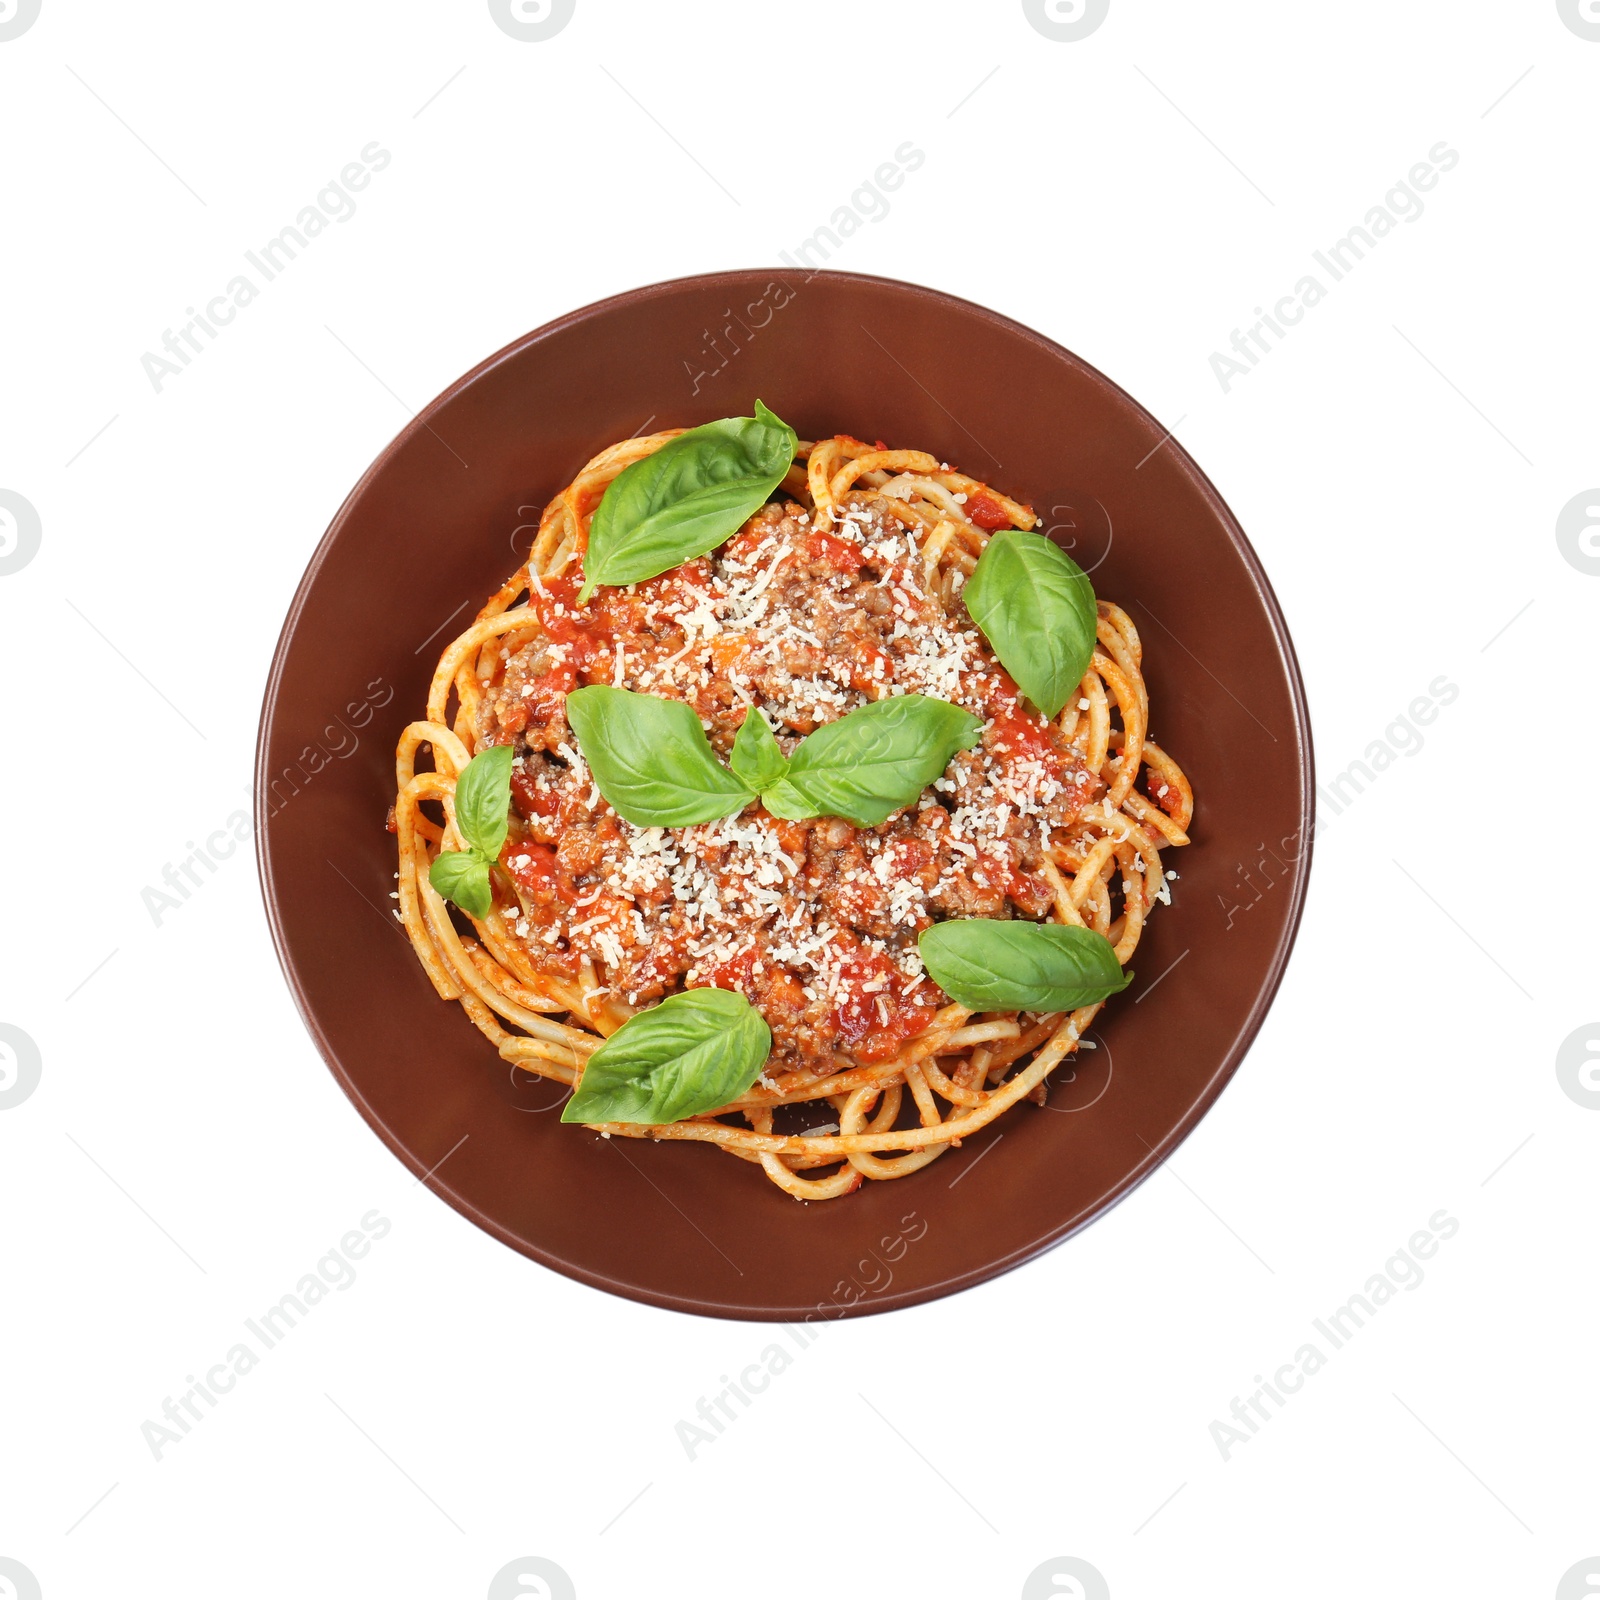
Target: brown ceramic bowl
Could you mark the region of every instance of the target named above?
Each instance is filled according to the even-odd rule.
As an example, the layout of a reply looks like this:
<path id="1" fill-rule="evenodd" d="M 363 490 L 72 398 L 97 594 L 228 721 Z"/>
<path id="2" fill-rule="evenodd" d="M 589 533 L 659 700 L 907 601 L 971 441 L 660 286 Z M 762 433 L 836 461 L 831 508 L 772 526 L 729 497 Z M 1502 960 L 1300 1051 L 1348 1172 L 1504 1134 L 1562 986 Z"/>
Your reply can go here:
<path id="1" fill-rule="evenodd" d="M 1193 1128 L 1237 1068 L 1275 993 L 1297 928 L 1309 865 L 1313 767 L 1307 711 L 1290 641 L 1264 572 L 1227 506 L 1190 458 L 1135 401 L 1071 353 L 998 314 L 925 288 L 857 275 L 754 269 L 651 285 L 572 313 L 512 344 L 451 386 L 385 449 L 336 515 L 296 594 L 272 665 L 260 728 L 256 784 L 260 875 L 278 953 L 312 1036 L 359 1112 L 404 1163 L 475 1224 L 537 1261 L 596 1287 L 663 1307 L 719 1316 L 793 1320 L 903 1308 L 981 1282 L 1042 1253 L 1105 1211 L 1153 1170 Z M 437 999 L 391 912 L 395 845 L 384 829 L 398 731 L 421 711 L 436 656 L 526 552 L 540 507 L 602 446 L 637 432 L 748 412 L 758 396 L 807 438 L 842 432 L 926 449 L 1031 504 L 1141 629 L 1156 735 L 1190 773 L 1198 796 L 1193 846 L 1173 858 L 1181 879 L 1139 945 L 1136 984 L 1103 1014 L 1096 1050 L 1056 1076 L 1047 1110 L 1026 1103 L 923 1172 L 828 1203 L 798 1205 L 746 1164 L 699 1145 L 608 1141 L 558 1121 L 559 1088 L 506 1067 L 455 1004 Z"/>

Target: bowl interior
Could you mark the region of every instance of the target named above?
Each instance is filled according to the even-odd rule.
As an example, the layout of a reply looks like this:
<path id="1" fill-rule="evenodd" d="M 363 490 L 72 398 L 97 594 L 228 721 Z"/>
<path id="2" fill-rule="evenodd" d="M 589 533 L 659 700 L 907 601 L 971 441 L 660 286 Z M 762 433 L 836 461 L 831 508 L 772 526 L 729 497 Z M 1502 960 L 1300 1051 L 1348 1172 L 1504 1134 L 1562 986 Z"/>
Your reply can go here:
<path id="1" fill-rule="evenodd" d="M 791 1319 L 888 1310 L 971 1285 L 1049 1247 L 1113 1204 L 1182 1139 L 1234 1072 L 1277 986 L 1299 915 L 1309 860 L 1310 742 L 1302 692 L 1283 622 L 1253 553 L 1216 491 L 1161 426 L 1107 379 L 1058 346 L 994 313 L 922 288 L 846 274 L 784 275 L 764 268 L 655 285 L 579 311 L 522 339 L 459 381 L 404 430 L 350 494 L 308 569 L 278 645 L 261 722 L 257 779 L 259 860 L 269 916 L 286 973 L 318 1046 L 365 1119 L 416 1173 L 465 1215 L 521 1252 L 590 1284 L 658 1305 L 718 1315 Z M 921 1173 L 826 1204 L 797 1204 L 744 1163 L 702 1146 L 603 1140 L 558 1122 L 561 1089 L 505 1066 L 456 1006 L 435 997 L 390 909 L 396 858 L 385 825 L 398 732 L 421 712 L 437 655 L 526 553 L 542 505 L 603 445 L 639 432 L 748 412 L 758 396 L 808 439 L 841 432 L 927 450 L 1035 506 L 1049 529 L 1138 624 L 1156 739 L 1184 765 L 1198 794 L 1192 846 L 1171 856 L 1181 878 L 1140 942 L 1135 985 L 1110 1005 L 1074 1072 L 1057 1072 L 1047 1109 L 1025 1104 Z"/>

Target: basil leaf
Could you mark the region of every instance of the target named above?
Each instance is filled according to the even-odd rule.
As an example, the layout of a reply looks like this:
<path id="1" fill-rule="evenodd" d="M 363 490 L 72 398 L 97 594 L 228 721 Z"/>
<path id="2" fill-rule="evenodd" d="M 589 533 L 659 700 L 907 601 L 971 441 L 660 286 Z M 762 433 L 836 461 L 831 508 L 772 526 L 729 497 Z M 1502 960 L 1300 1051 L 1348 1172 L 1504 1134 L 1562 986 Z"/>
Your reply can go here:
<path id="1" fill-rule="evenodd" d="M 435 859 L 429 871 L 429 881 L 436 892 L 480 920 L 488 915 L 492 902 L 488 861 L 476 852 L 443 851 Z"/>
<path id="2" fill-rule="evenodd" d="M 1009 530 L 992 536 L 962 592 L 968 611 L 1004 666 L 1033 705 L 1047 717 L 1054 718 L 1077 690 L 1094 652 L 1097 612 L 1092 583 L 1076 562 L 1048 538 L 1037 533 Z"/>
<path id="3" fill-rule="evenodd" d="M 823 814 L 811 800 L 796 790 L 785 780 L 781 780 L 761 794 L 762 804 L 772 816 L 787 820 L 803 820 Z"/>
<path id="4" fill-rule="evenodd" d="M 735 776 L 755 794 L 776 785 L 785 775 L 789 764 L 769 726 L 760 712 L 752 706 L 748 709 L 731 751 L 729 764 Z"/>
<path id="5" fill-rule="evenodd" d="M 797 444 L 796 433 L 757 400 L 754 418 L 729 418 L 690 429 L 653 454 L 627 467 L 608 487 L 592 516 L 584 562 L 585 581 L 577 600 L 582 605 L 597 584 L 622 585 L 650 578 L 703 554 L 729 538 L 766 501 L 792 464 Z"/>
<path id="6" fill-rule="evenodd" d="M 1000 1010 L 1067 1011 L 1102 1000 L 1126 988 L 1134 974 L 1121 968 L 1109 940 L 1087 928 L 1020 921 L 948 920 L 924 931 L 917 942 L 926 971 L 953 1000 L 973 1011 Z"/>
<path id="7" fill-rule="evenodd" d="M 566 701 L 566 715 L 601 793 L 619 814 L 639 827 L 680 827 L 737 814 L 754 795 L 717 760 L 694 709 L 683 702 L 595 684 L 570 692 Z"/>
<path id="8" fill-rule="evenodd" d="M 926 786 L 942 775 L 955 752 L 975 745 L 982 729 L 981 719 L 947 701 L 919 695 L 890 697 L 858 708 L 807 736 L 790 757 L 787 776 L 762 795 L 764 804 L 774 815 L 786 818 L 838 815 L 862 827 L 874 826 L 896 811 L 912 803 Z"/>
<path id="9" fill-rule="evenodd" d="M 576 1090 L 563 1109 L 562 1122 L 670 1123 L 713 1109 L 745 1093 L 760 1074 L 771 1050 L 771 1034 L 766 1022 L 741 994 L 716 988 L 699 988 L 669 997 L 659 1005 L 632 1017 L 589 1057 Z"/>
<path id="10" fill-rule="evenodd" d="M 898 696 L 859 708 L 803 739 L 788 762 L 758 710 L 748 710 L 732 750 L 732 773 L 719 763 L 692 708 L 682 702 L 595 684 L 569 693 L 566 704 L 567 717 L 602 794 L 623 817 L 641 827 L 681 827 L 738 813 L 759 792 L 770 813 L 789 820 L 836 814 L 862 827 L 873 826 L 910 803 L 944 771 L 955 751 L 977 743 L 982 720 L 948 702 L 918 695 Z"/>
<path id="11" fill-rule="evenodd" d="M 454 795 L 457 829 L 469 844 L 490 860 L 497 857 L 506 837 L 511 798 L 510 781 L 514 752 L 510 745 L 496 745 L 473 757 L 459 775 Z"/>

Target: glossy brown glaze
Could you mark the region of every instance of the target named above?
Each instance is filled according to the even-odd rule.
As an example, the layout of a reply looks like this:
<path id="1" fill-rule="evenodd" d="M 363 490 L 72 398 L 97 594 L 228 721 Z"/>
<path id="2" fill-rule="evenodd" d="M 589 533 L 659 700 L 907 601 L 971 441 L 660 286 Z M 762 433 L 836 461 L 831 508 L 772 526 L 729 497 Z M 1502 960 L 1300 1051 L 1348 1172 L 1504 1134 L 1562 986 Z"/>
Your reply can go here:
<path id="1" fill-rule="evenodd" d="M 284 969 L 316 1043 L 358 1110 L 400 1158 L 458 1210 L 518 1251 L 589 1284 L 656 1305 L 721 1316 L 793 1320 L 891 1310 L 970 1286 L 1042 1252 L 1108 1209 L 1174 1149 L 1231 1078 L 1272 1000 L 1295 933 L 1309 868 L 1312 783 L 1309 723 L 1291 645 L 1264 573 L 1226 505 L 1164 428 L 1100 373 L 1037 334 L 970 303 L 886 279 L 756 269 L 650 286 L 578 311 L 519 340 L 452 386 L 393 441 L 349 496 L 313 558 L 283 630 L 263 705 L 257 764 L 258 856 L 268 913 Z M 526 553 L 542 503 L 604 445 L 650 426 L 689 425 L 749 410 L 758 396 L 807 438 L 845 432 L 925 449 L 1026 502 L 1141 629 L 1154 735 L 1182 761 L 1199 797 L 1191 848 L 1174 853 L 1174 904 L 1152 917 L 1138 952 L 1136 984 L 1108 1008 L 1073 1073 L 1057 1072 L 1046 1110 L 1026 1103 L 921 1173 L 826 1204 L 799 1205 L 731 1157 L 692 1145 L 609 1142 L 558 1121 L 564 1090 L 507 1067 L 453 1005 L 436 997 L 391 912 L 395 845 L 384 829 L 397 733 L 421 709 L 436 655 Z"/>

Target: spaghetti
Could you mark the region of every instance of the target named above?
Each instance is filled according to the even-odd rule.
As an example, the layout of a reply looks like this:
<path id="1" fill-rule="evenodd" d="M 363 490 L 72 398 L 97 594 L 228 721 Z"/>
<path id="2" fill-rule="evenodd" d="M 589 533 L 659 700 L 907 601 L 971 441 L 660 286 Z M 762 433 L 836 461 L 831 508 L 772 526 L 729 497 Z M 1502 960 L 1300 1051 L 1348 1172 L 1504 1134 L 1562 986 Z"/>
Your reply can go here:
<path id="1" fill-rule="evenodd" d="M 839 436 L 800 447 L 775 497 L 717 552 L 576 606 L 590 517 L 616 475 L 679 435 L 672 430 L 605 449 L 545 509 L 529 556 L 438 661 L 424 718 L 405 727 L 397 751 L 398 914 L 437 993 L 457 1002 L 512 1066 L 575 1086 L 591 1053 L 635 1013 L 686 987 L 712 986 L 742 991 L 770 1025 L 774 1050 L 759 1080 L 733 1103 L 672 1124 L 596 1124 L 601 1135 L 704 1141 L 755 1165 L 792 1197 L 823 1200 L 921 1169 L 1027 1097 L 1043 1105 L 1050 1071 L 1080 1047 L 1101 1003 L 1063 1013 L 969 1012 L 938 990 L 917 955 L 916 933 L 942 917 L 1024 917 L 1095 930 L 1126 966 L 1154 903 L 1169 900 L 1162 851 L 1187 843 L 1194 796 L 1181 768 L 1151 739 L 1139 635 L 1123 609 L 1099 600 L 1096 647 L 1077 694 L 1051 723 L 1027 706 L 962 606 L 960 592 L 994 530 L 1035 528 L 1033 511 L 927 454 Z M 783 822 L 754 803 L 737 816 L 686 828 L 635 828 L 603 800 L 562 713 L 568 692 L 599 682 L 689 702 L 724 755 L 749 706 L 757 706 L 789 741 L 880 697 L 909 692 L 949 699 L 984 718 L 984 733 L 913 806 L 865 830 L 834 816 Z M 434 857 L 462 844 L 454 809 L 455 779 L 477 752 L 513 744 L 513 816 L 493 881 L 493 905 L 481 919 L 449 906 L 428 880 Z"/>

